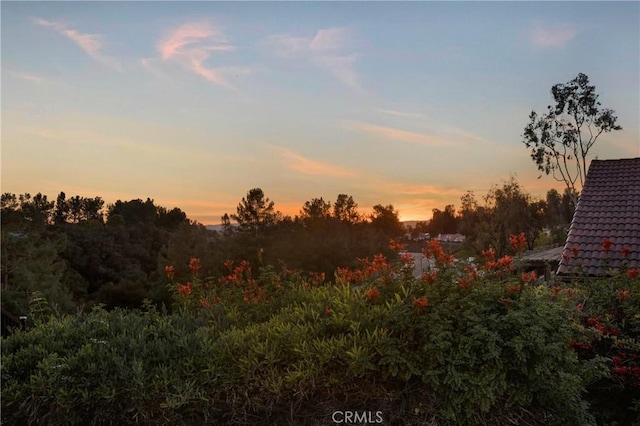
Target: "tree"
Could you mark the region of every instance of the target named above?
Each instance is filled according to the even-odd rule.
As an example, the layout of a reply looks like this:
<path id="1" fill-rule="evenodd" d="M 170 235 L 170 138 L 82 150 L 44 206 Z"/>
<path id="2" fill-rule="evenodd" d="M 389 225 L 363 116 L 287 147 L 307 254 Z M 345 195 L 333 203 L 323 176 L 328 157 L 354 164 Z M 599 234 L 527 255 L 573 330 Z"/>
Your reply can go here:
<path id="1" fill-rule="evenodd" d="M 459 219 L 456 215 L 454 206 L 450 204 L 446 206 L 444 212 L 436 208 L 432 210 L 432 218 L 427 227 L 429 234 L 435 236 L 441 234 L 452 234 L 457 232 L 458 228 Z"/>
<path id="2" fill-rule="evenodd" d="M 158 216 L 158 209 L 153 200 L 147 197 L 147 201 L 143 201 L 140 199 L 125 201 L 117 200 L 115 204 L 109 206 L 108 211 L 108 220 L 115 215 L 121 215 L 125 222 L 129 225 L 136 223 L 155 223 Z"/>
<path id="3" fill-rule="evenodd" d="M 484 198 L 484 206 L 479 206 L 473 193 L 469 191 L 461 198 L 462 204 L 459 214 L 460 230 L 466 237 L 465 244 L 479 254 L 491 245 L 499 256 L 509 253 L 510 247 L 509 236 L 524 232 L 527 238 L 527 248 L 532 249 L 544 225 L 545 202 L 541 200 L 534 200 L 522 188 L 513 176 L 509 181 L 505 182 L 501 187 L 494 185 Z"/>
<path id="4" fill-rule="evenodd" d="M 595 86 L 589 84 L 588 76 L 580 73 L 577 77 L 565 84 L 556 84 L 550 89 L 556 105 L 547 106 L 547 113 L 539 116 L 534 110 L 529 116 L 530 122 L 524 129 L 523 142 L 527 148 L 531 150 L 531 158 L 536 163 L 538 170 L 548 175 L 552 174 L 555 179 L 564 183 L 571 194 L 578 194 L 584 183 L 587 171 L 587 155 L 601 134 L 623 129 L 616 123 L 617 119 L 612 109 L 602 108 L 598 99 L 599 95 L 595 93 Z M 577 195 L 573 202 L 577 203 Z"/>
<path id="5" fill-rule="evenodd" d="M 404 227 L 400 221 L 398 215 L 398 213 L 391 204 L 385 206 L 378 204 L 373 207 L 373 213 L 371 216 L 371 224 L 373 228 L 383 232 L 382 233 L 390 238 L 395 238 L 403 235 L 405 231 Z"/>
<path id="6" fill-rule="evenodd" d="M 256 237 L 262 232 L 276 223 L 279 215 L 274 209 L 274 202 L 265 197 L 263 190 L 259 188 L 255 188 L 248 191 L 246 198 L 243 197 L 241 202 L 237 205 L 237 214 L 229 216 L 238 223 L 240 231 L 248 231 Z"/>
<path id="7" fill-rule="evenodd" d="M 301 212 L 301 217 L 304 221 L 308 222 L 322 220 L 328 220 L 331 216 L 331 205 L 329 202 L 325 202 L 322 197 L 318 198 L 314 198 L 310 201 L 305 202 Z"/>
<path id="8" fill-rule="evenodd" d="M 64 192 L 60 192 L 56 200 L 55 207 L 54 219 L 54 223 L 58 225 L 62 224 L 67 223 L 69 214 L 69 205 L 66 199 L 66 195 Z"/>
<path id="9" fill-rule="evenodd" d="M 339 194 L 335 203 L 333 207 L 333 216 L 341 221 L 351 223 L 355 223 L 360 221 L 360 216 L 357 210 L 358 204 L 354 201 L 353 197 L 346 194 Z"/>

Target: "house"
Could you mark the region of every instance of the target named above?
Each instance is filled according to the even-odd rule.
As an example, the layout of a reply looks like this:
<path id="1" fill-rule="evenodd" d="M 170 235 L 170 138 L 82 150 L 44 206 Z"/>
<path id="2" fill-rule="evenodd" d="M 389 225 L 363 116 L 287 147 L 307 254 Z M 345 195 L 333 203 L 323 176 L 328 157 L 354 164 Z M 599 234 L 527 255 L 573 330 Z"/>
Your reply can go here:
<path id="1" fill-rule="evenodd" d="M 439 234 L 436 238 L 439 242 L 443 242 L 460 243 L 464 242 L 465 238 L 465 236 L 461 234 Z"/>
<path id="2" fill-rule="evenodd" d="M 560 277 L 578 274 L 585 274 L 591 276 L 602 276 L 623 268 L 640 268 L 640 158 L 611 160 L 592 160 L 584 185 L 569 231 L 557 272 Z"/>

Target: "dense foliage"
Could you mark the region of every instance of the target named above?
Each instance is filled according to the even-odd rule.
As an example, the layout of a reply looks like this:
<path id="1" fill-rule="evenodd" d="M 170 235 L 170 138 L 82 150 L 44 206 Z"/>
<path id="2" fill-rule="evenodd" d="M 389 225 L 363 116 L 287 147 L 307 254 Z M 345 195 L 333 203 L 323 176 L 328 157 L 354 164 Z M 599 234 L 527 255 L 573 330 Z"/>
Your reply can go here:
<path id="1" fill-rule="evenodd" d="M 534 200 L 513 180 L 492 188 L 481 206 L 470 192 L 462 197 L 461 209 L 457 212 L 452 204 L 443 210 L 435 209 L 430 223 L 419 223 L 412 229 L 405 229 L 392 205 L 376 204 L 369 215 L 362 214 L 352 196 L 340 193 L 333 204 L 319 197 L 304 202 L 299 215 L 292 218 L 277 211 L 274 204 L 260 188 L 251 189 L 238 205 L 236 214 L 222 216 L 222 227 L 218 233 L 190 220 L 179 208 L 168 209 L 154 204 L 153 200 L 118 201 L 105 207 L 101 197 L 68 197 L 62 191 L 53 202 L 45 195 L 3 194 L 1 202 L 1 263 L 0 284 L 3 293 L 2 306 L 18 316 L 26 313 L 29 296 L 37 290 L 60 312 L 90 311 L 93 306 L 101 304 L 108 310 L 116 307 L 139 308 L 145 298 L 159 306 L 172 307 L 171 294 L 166 290 L 163 269 L 166 264 L 176 265 L 176 279 L 189 279 L 188 261 L 192 256 L 202 259 L 203 274 L 219 277 L 226 273 L 223 264 L 225 260 L 258 262 L 259 252 L 263 264 L 323 274 L 332 282 L 335 269 L 356 266 L 356 259 L 370 257 L 377 253 L 394 256 L 387 243 L 389 239 L 424 232 L 432 234 L 460 232 L 466 236 L 464 255 L 478 255 L 489 245 L 503 255 L 508 248 L 508 234 L 525 231 L 529 245 L 563 242 L 573 209 L 568 192 L 562 195 L 554 190 L 549 191 L 546 200 Z"/>
<path id="2" fill-rule="evenodd" d="M 538 284 L 535 275 L 518 270 L 518 257 L 497 256 L 495 250 L 486 250 L 477 266 L 457 262 L 434 241 L 424 249 L 433 266 L 420 278 L 413 278 L 410 256 L 402 256 L 392 264 L 383 255 L 361 260 L 357 267 L 337 269 L 331 283 L 321 274 L 308 275 L 267 265 L 244 262 L 225 261 L 223 276 L 208 277 L 199 258 L 192 258 L 183 266 L 190 274 L 188 280 L 177 280 L 178 264 L 164 267 L 176 305 L 172 313 L 162 312 L 148 304 L 138 311 L 94 309 L 89 313 L 72 316 L 56 316 L 41 298 L 30 306 L 37 325 L 2 342 L 2 418 L 9 424 L 35 424 L 330 424 L 334 411 L 381 412 L 386 424 L 596 424 L 629 424 L 638 419 L 640 379 L 639 348 L 640 281 L 637 270 L 624 271 L 614 278 L 554 287 Z M 520 252 L 527 242 L 523 234 L 509 237 L 513 247 Z"/>

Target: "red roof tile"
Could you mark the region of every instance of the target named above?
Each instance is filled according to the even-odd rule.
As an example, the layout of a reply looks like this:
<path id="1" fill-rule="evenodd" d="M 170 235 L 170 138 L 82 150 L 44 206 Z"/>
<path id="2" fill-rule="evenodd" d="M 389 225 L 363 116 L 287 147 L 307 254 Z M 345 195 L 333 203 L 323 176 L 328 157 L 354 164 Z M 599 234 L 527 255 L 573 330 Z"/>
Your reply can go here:
<path id="1" fill-rule="evenodd" d="M 640 268 L 640 157 L 631 159 L 607 160 L 592 160 L 585 183 L 574 215 L 558 270 L 558 274 L 563 275 L 575 274 L 606 275 L 609 269 L 628 268 Z M 602 243 L 606 238 L 612 243 L 607 251 Z M 580 247 L 576 256 L 572 252 L 572 247 Z M 623 253 L 623 248 L 629 248 L 628 252 Z"/>

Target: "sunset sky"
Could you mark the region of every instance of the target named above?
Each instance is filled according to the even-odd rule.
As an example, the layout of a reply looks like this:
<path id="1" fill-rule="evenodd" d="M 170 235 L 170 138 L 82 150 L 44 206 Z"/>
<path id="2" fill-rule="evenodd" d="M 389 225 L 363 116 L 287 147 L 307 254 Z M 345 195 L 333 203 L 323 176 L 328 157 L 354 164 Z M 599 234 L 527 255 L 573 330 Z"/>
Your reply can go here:
<path id="1" fill-rule="evenodd" d="M 474 190 L 479 197 L 514 174 L 529 193 L 542 197 L 549 187 L 563 188 L 553 178 L 539 175 L 520 137 L 532 108 L 542 113 L 551 102 L 550 86 L 571 80 L 582 71 L 596 87 L 603 105 L 616 111 L 622 131 L 602 136 L 592 153 L 600 159 L 640 157 L 640 2 L 502 2 L 498 3 L 424 2 L 273 3 L 253 2 L 1 2 L 2 192 L 58 195 L 100 196 L 107 202 L 151 197 L 159 206 L 182 208 L 190 218 L 206 224 L 219 223 L 221 214 L 231 213 L 250 188 L 260 187 L 282 213 L 297 215 L 305 201 L 319 196 L 333 203 L 340 192 L 352 195 L 365 214 L 376 204 L 394 204 L 403 220 L 429 219 L 432 209 L 458 203 L 465 190 Z"/>

